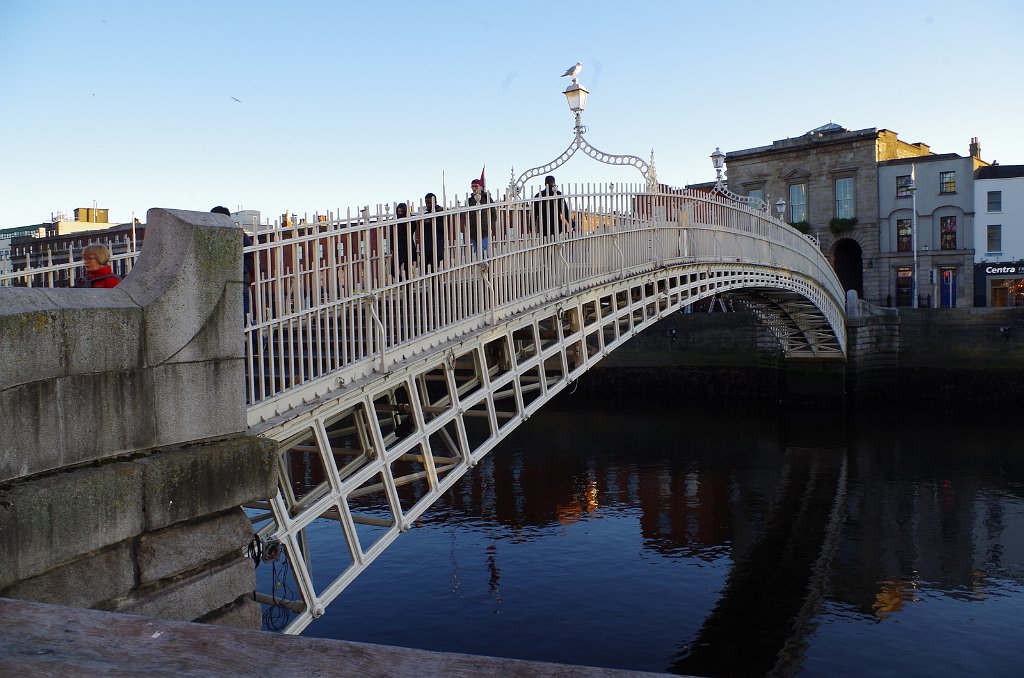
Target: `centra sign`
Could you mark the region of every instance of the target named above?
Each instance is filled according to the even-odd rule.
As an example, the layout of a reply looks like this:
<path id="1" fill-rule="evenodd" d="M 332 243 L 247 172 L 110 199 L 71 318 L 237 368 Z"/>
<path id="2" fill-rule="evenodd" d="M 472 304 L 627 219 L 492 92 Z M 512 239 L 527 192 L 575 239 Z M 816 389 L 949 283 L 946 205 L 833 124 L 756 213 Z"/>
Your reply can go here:
<path id="1" fill-rule="evenodd" d="M 1003 265 L 999 266 L 985 266 L 985 274 L 1024 274 L 1024 265 Z"/>

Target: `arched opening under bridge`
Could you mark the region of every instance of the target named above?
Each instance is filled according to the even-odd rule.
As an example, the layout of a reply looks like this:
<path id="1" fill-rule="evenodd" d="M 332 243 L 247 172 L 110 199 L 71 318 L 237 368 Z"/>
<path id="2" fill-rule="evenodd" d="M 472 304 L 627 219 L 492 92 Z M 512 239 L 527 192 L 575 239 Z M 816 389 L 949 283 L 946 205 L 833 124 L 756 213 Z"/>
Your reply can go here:
<path id="1" fill-rule="evenodd" d="M 854 290 L 863 298 L 863 253 L 860 244 L 854 240 L 847 237 L 838 241 L 834 248 L 834 269 L 845 291 Z"/>

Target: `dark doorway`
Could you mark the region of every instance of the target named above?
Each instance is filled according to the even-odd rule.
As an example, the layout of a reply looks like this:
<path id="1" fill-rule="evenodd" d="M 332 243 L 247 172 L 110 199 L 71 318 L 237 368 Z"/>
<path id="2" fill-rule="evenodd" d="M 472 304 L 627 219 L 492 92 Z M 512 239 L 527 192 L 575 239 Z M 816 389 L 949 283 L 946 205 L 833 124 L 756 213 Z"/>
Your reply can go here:
<path id="1" fill-rule="evenodd" d="M 856 241 L 847 238 L 839 241 L 834 248 L 834 267 L 845 292 L 852 289 L 857 291 L 859 297 L 863 298 L 862 249 Z"/>

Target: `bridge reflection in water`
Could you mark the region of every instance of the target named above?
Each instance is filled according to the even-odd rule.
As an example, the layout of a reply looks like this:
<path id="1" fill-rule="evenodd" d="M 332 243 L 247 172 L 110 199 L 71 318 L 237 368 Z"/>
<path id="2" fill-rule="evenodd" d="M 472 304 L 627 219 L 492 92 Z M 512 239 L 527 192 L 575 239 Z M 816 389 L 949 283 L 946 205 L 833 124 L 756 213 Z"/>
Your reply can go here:
<path id="1" fill-rule="evenodd" d="M 442 650 L 624 668 L 710 675 L 868 675 L 884 668 L 903 675 L 1011 674 L 1024 658 L 1016 643 L 1024 600 L 1024 549 L 1014 531 L 1024 527 L 1024 467 L 998 448 L 1010 440 L 1009 433 L 958 430 L 933 418 L 901 434 L 893 427 L 846 430 L 845 422 L 816 414 L 787 425 L 776 411 L 735 413 L 650 399 L 642 404 L 576 409 L 574 397 L 564 397 L 531 420 L 470 472 L 364 573 L 306 634 Z"/>

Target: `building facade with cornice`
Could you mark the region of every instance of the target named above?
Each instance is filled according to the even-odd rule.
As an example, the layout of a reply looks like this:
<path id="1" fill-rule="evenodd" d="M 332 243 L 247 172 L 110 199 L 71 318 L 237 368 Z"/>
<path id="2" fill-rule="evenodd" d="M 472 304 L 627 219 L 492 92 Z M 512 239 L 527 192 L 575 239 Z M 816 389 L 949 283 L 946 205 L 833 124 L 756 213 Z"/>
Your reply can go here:
<path id="1" fill-rule="evenodd" d="M 797 137 L 774 141 L 771 145 L 728 152 L 726 156 L 728 187 L 734 193 L 760 198 L 774 208 L 780 198 L 786 202 L 783 218 L 818 239 L 821 249 L 829 258 L 846 290 L 856 290 L 859 296 L 875 304 L 884 305 L 890 295 L 889 273 L 880 264 L 878 162 L 931 155 L 928 145 L 901 141 L 891 130 L 873 128 L 850 131 L 832 122 Z"/>

